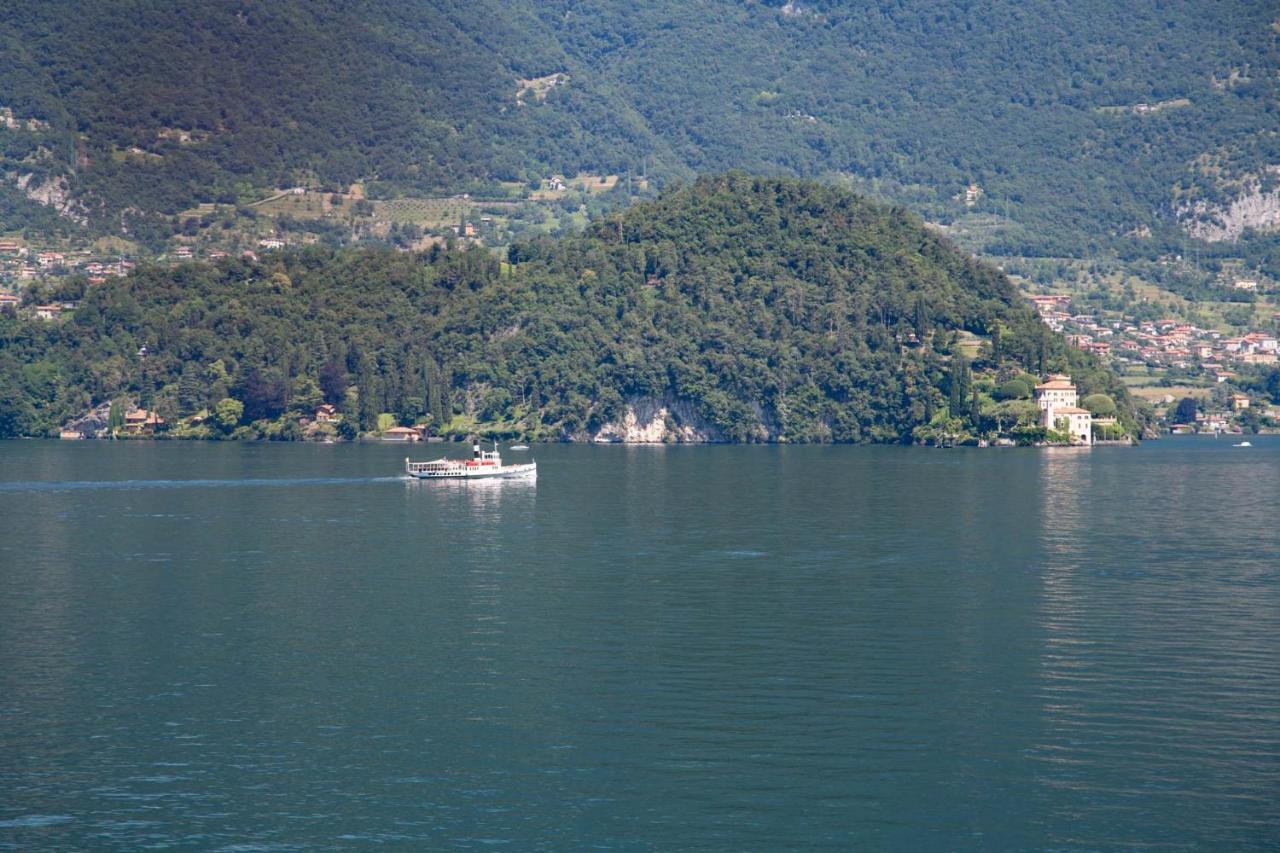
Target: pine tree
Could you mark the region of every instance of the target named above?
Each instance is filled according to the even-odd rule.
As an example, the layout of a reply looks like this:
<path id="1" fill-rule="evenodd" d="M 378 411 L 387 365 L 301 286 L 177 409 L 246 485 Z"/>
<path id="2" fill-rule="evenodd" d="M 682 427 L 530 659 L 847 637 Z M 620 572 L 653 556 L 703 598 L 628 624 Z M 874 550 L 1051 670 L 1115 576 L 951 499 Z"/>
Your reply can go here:
<path id="1" fill-rule="evenodd" d="M 178 404 L 181 412 L 194 412 L 209 405 L 208 390 L 203 378 L 203 369 L 193 362 L 188 362 L 183 367 L 178 384 Z"/>

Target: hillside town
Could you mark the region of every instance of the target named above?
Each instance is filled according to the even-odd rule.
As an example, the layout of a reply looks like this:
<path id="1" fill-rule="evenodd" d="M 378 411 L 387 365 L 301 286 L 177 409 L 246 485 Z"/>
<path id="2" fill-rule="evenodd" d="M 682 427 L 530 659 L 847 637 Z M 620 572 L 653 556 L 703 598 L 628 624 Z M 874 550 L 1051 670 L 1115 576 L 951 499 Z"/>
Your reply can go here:
<path id="1" fill-rule="evenodd" d="M 1280 407 L 1242 393 L 1236 385 L 1243 371 L 1280 364 L 1280 313 L 1272 315 L 1272 328 L 1247 329 L 1233 336 L 1218 329 L 1204 328 L 1177 318 L 1136 321 L 1121 316 L 1109 317 L 1074 312 L 1070 294 L 1038 294 L 1028 297 L 1048 327 L 1063 334 L 1070 345 L 1109 360 L 1118 371 L 1145 370 L 1150 377 L 1160 376 L 1170 391 L 1147 396 L 1171 433 L 1232 434 L 1280 425 Z M 1237 289 L 1257 288 L 1254 280 L 1236 282 Z M 1176 382 L 1186 382 L 1181 392 L 1175 394 Z M 1187 393 L 1187 387 L 1195 387 L 1195 393 Z"/>
<path id="2" fill-rule="evenodd" d="M 101 284 L 111 277 L 128 275 L 137 265 L 137 261 L 128 255 L 97 252 L 91 249 L 42 249 L 27 245 L 14 238 L 0 238 L 0 292 L 14 294 L 30 283 L 82 274 L 89 285 Z M 191 245 L 178 245 L 172 251 L 155 259 L 159 263 L 177 264 L 194 260 L 217 261 L 229 257 L 230 253 L 224 250 L 211 249 L 198 253 Z M 277 238 L 265 238 L 258 241 L 259 252 L 283 249 L 287 244 L 285 240 Z M 247 259 L 256 260 L 258 251 L 245 250 L 237 254 Z"/>
<path id="3" fill-rule="evenodd" d="M 1080 349 L 1110 359 L 1120 365 L 1134 364 L 1183 370 L 1202 370 L 1217 382 L 1226 382 L 1234 376 L 1233 368 L 1244 365 L 1274 365 L 1280 362 L 1280 339 L 1273 327 L 1280 326 L 1280 312 L 1272 316 L 1272 329 L 1255 329 L 1233 336 L 1216 329 L 1201 328 L 1176 318 L 1136 322 L 1125 318 L 1102 318 L 1092 314 L 1072 313 L 1072 296 L 1053 294 L 1029 296 L 1045 323 L 1055 331 L 1063 333 L 1070 344 Z"/>

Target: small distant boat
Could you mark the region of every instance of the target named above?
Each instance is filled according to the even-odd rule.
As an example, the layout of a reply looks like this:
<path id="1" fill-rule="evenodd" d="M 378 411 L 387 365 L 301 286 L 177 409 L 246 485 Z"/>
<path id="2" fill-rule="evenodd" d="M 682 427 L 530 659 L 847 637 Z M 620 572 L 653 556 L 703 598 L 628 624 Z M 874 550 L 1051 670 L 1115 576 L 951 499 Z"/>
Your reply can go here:
<path id="1" fill-rule="evenodd" d="M 511 465 L 503 464 L 495 442 L 493 451 L 482 451 L 479 443 L 473 445 L 473 458 L 464 460 L 444 458 L 425 462 L 414 462 L 405 458 L 405 474 L 418 479 L 491 479 L 536 478 L 536 462 Z"/>
<path id="2" fill-rule="evenodd" d="M 520 444 L 509 447 L 509 450 L 514 451 L 525 451 L 529 450 L 529 446 L 527 445 Z"/>
<path id="3" fill-rule="evenodd" d="M 1232 445 L 1234 447 L 1252 447 L 1253 445 L 1248 441 L 1245 441 Z"/>

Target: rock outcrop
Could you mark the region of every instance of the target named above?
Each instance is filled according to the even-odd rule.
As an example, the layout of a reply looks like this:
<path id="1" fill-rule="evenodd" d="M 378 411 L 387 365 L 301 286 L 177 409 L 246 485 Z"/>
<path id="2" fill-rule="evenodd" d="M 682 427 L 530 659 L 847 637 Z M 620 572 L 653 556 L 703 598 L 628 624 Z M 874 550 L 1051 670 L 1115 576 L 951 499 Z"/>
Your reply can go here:
<path id="1" fill-rule="evenodd" d="M 111 404 L 108 400 L 95 407 L 90 409 L 80 416 L 64 424 L 62 428 L 63 432 L 76 432 L 85 437 L 103 437 L 108 433 Z"/>
<path id="2" fill-rule="evenodd" d="M 669 395 L 660 397 L 640 397 L 627 400 L 624 413 L 620 419 L 604 424 L 589 439 L 601 443 L 630 443 L 645 444 L 668 443 L 695 443 L 718 442 L 724 440 L 719 430 L 707 422 L 692 403 Z"/>
<path id="3" fill-rule="evenodd" d="M 1187 233 L 1193 237 L 1213 242 L 1235 242 L 1247 228 L 1262 232 L 1280 231 L 1280 189 L 1264 189 L 1261 182 L 1256 180 L 1227 205 L 1216 205 L 1201 201 L 1184 207 L 1179 214 Z M 1268 166 L 1268 171 L 1275 175 L 1280 174 L 1280 166 Z"/>
<path id="4" fill-rule="evenodd" d="M 87 218 L 81 205 L 70 197 L 70 189 L 66 177 L 50 177 L 37 181 L 34 174 L 28 173 L 13 178 L 15 185 L 31 200 L 54 209 L 62 216 L 80 224 L 87 224 Z"/>

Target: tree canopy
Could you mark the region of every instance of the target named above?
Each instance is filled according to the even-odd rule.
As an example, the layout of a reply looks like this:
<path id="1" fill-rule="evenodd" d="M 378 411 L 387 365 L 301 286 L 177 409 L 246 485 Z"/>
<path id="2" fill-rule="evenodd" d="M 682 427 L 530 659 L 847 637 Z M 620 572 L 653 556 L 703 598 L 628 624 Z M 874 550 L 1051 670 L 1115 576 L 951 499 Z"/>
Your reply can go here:
<path id="1" fill-rule="evenodd" d="M 43 434 L 90 404 L 125 396 L 172 419 L 209 408 L 224 422 L 237 400 L 244 421 L 265 421 L 330 400 L 363 429 L 373 429 L 384 412 L 408 423 L 426 419 L 440 427 L 504 429 L 534 438 L 588 438 L 639 398 L 669 400 L 712 437 L 732 441 L 906 441 L 954 396 L 966 416 L 970 411 L 970 363 L 954 349 L 957 333 L 1000 334 L 1000 370 L 1070 370 L 1084 388 L 1128 399 L 1116 376 L 1045 328 L 1001 272 L 954 249 L 903 208 L 878 204 L 824 184 L 735 173 L 698 181 L 592 225 L 582 236 L 514 245 L 504 261 L 479 248 L 412 254 L 378 250 L 308 249 L 253 262 L 233 258 L 212 266 L 150 267 L 87 289 L 73 319 L 60 323 L 0 318 L 0 384 L 14 391 L 0 420 L 8 434 Z M 994 356 L 972 368 L 995 369 Z"/>
<path id="2" fill-rule="evenodd" d="M 1197 203 L 1221 204 L 1254 184 L 1273 185 L 1265 166 L 1279 162 L 1280 58 L 1274 4 L 1252 0 L 1209 11 L 1192 0 L 936 3 L 751 0 L 746 2 L 479 0 L 465 4 L 256 0 L 227 4 L 179 0 L 72 1 L 13 5 L 0 24 L 0 89 L 18 124 L 0 123 L 0 228 L 74 229 L 15 185 L 64 192 L 93 229 L 144 235 L 198 202 L 243 203 L 265 188 L 307 184 L 339 189 L 361 180 L 374 196 L 471 191 L 580 171 L 645 174 L 661 182 L 732 168 L 841 180 L 945 223 L 976 213 L 997 223 L 987 242 L 995 254 L 1087 254 L 1114 244 L 1142 253 L 1178 245 L 1178 218 Z"/>
<path id="3" fill-rule="evenodd" d="M 1110 396 L 1100 393 L 1087 395 L 1082 401 L 1082 407 L 1088 410 L 1096 417 L 1101 417 L 1114 416 L 1117 412 L 1117 408 L 1114 401 Z"/>

